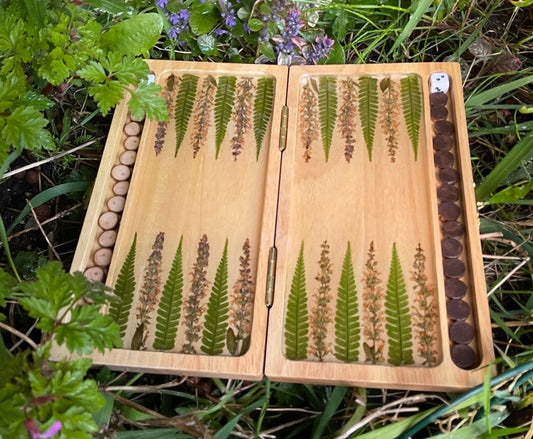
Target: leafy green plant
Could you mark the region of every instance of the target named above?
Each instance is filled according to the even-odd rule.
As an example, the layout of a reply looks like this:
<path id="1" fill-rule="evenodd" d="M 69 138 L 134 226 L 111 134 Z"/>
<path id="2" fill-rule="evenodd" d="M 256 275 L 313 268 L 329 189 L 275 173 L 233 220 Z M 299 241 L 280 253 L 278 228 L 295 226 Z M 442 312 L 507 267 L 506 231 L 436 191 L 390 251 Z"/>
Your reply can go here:
<path id="1" fill-rule="evenodd" d="M 136 285 L 134 273 L 136 252 L 137 233 L 135 235 L 129 251 L 124 262 L 121 267 L 119 274 L 115 283 L 114 292 L 118 300 L 112 302 L 107 313 L 119 326 L 120 336 L 124 337 L 127 327 L 128 320 L 132 305 Z"/>
<path id="2" fill-rule="evenodd" d="M 90 415 L 103 406 L 104 402 L 95 382 L 84 378 L 91 363 L 90 359 L 65 360 L 54 362 L 49 361 L 52 342 L 65 346 L 70 351 L 85 354 L 97 349 L 101 352 L 106 348 L 121 347 L 118 325 L 107 315 L 100 314 L 99 310 L 110 298 L 104 285 L 87 281 L 81 273 L 66 274 L 58 262 L 51 262 L 36 270 L 36 280 L 19 282 L 0 268 L 0 306 L 5 306 L 5 299 L 10 298 L 17 303 L 32 317 L 36 319 L 36 327 L 41 330 L 41 338 L 38 345 L 24 335 L 25 339 L 35 350 L 20 351 L 15 355 L 11 354 L 2 343 L 0 349 L 3 367 L 0 373 L 0 404 L 3 409 L 0 415 L 0 436 L 13 438 L 48 437 L 59 431 L 65 437 L 89 438 L 98 429 Z M 2 323 L 1 329 L 17 334 L 14 328 Z M 6 316 L 0 313 L 0 320 L 4 320 Z"/>
<path id="3" fill-rule="evenodd" d="M 181 236 L 167 279 L 162 291 L 156 319 L 156 324 L 155 339 L 153 345 L 154 349 L 163 350 L 169 350 L 174 347 L 181 311 L 183 296 L 184 277 L 182 263 L 182 246 L 183 236 Z"/>
<path id="4" fill-rule="evenodd" d="M 375 129 L 378 113 L 378 102 L 377 79 L 370 76 L 361 76 L 359 79 L 359 112 L 360 120 L 363 132 L 363 137 L 367 148 L 369 160 L 372 160 L 373 143 L 374 139 Z"/>
<path id="5" fill-rule="evenodd" d="M 350 242 L 348 242 L 342 268 L 341 276 L 338 289 L 337 297 L 335 323 L 335 345 L 334 349 L 336 358 L 345 362 L 353 362 L 357 361 L 359 356 L 360 334 L 360 328 L 358 312 L 358 303 L 354 271 L 352 261 L 351 247 Z"/>
<path id="6" fill-rule="evenodd" d="M 337 116 L 337 99 L 336 76 L 324 75 L 319 78 L 319 94 L 318 98 L 319 102 L 321 131 L 323 147 L 325 155 L 325 161 L 328 161 L 335 124 Z"/>
<path id="7" fill-rule="evenodd" d="M 411 74 L 400 79 L 401 89 L 402 106 L 404 118 L 411 143 L 414 153 L 415 160 L 417 160 L 419 139 L 420 122 L 422 113 L 421 99 L 420 78 L 417 74 Z"/>
<path id="8" fill-rule="evenodd" d="M 208 355 L 218 355 L 223 352 L 228 323 L 227 324 L 229 307 L 228 298 L 228 241 L 226 240 L 222 256 L 216 272 L 206 312 L 204 328 L 202 335 L 202 343 L 201 350 Z"/>
<path id="9" fill-rule="evenodd" d="M 218 85 L 215 97 L 215 104 L 214 108 L 216 137 L 216 158 L 218 158 L 221 145 L 224 139 L 229 121 L 231 117 L 234 101 L 236 78 L 235 76 L 222 76 L 218 78 Z"/>
<path id="10" fill-rule="evenodd" d="M 176 139 L 175 157 L 177 155 L 185 136 L 195 100 L 198 81 L 199 80 L 198 76 L 190 74 L 184 74 L 181 78 L 178 92 L 177 92 L 175 109 L 174 113 L 175 117 Z"/>
<path id="11" fill-rule="evenodd" d="M 272 112 L 274 97 L 274 78 L 268 77 L 258 78 L 257 85 L 256 94 L 254 102 L 254 130 L 256 145 L 256 159 L 258 159 L 262 146 L 265 133 L 268 125 L 272 117 Z"/>
<path id="12" fill-rule="evenodd" d="M 388 354 L 390 364 L 397 365 L 413 364 L 412 341 L 412 325 L 409 310 L 408 296 L 401 266 L 396 246 L 394 242 L 392 252 L 392 257 L 385 300 L 386 328 L 388 337 L 389 349 Z"/>
<path id="13" fill-rule="evenodd" d="M 308 317 L 304 257 L 304 244 L 302 242 L 293 277 L 289 294 L 285 319 L 285 339 L 286 357 L 291 360 L 301 360 L 307 358 L 308 336 L 309 321 Z"/>

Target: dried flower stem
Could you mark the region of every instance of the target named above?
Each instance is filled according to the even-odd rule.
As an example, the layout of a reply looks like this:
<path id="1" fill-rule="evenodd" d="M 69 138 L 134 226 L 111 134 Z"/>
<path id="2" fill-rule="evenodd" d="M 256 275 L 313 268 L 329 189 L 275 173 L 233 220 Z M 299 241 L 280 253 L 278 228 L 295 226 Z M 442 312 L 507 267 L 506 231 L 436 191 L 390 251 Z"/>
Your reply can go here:
<path id="1" fill-rule="evenodd" d="M 255 88 L 252 78 L 244 78 L 236 84 L 235 102 L 236 101 L 233 114 L 233 119 L 236 131 L 231 140 L 232 144 L 232 153 L 235 160 L 241 152 L 244 145 L 246 133 L 251 129 L 251 120 L 250 115 L 252 114 L 253 92 Z"/>
<path id="2" fill-rule="evenodd" d="M 417 305 L 413 314 L 413 321 L 415 325 L 415 332 L 419 340 L 418 355 L 424 359 L 423 365 L 430 365 L 437 361 L 437 351 L 435 348 L 437 317 L 437 313 L 434 290 L 430 289 L 427 284 L 427 277 L 425 273 L 425 262 L 426 258 L 419 242 L 417 247 L 413 265 L 412 278 L 415 284 L 414 288 L 415 294 L 415 302 Z"/>
<path id="3" fill-rule="evenodd" d="M 318 105 L 317 92 L 318 88 L 315 80 L 312 79 L 303 86 L 300 107 L 300 127 L 303 145 L 305 150 L 303 157 L 307 163 L 311 157 L 311 146 L 314 140 L 318 138 L 318 130 L 319 124 L 318 115 Z"/>
<path id="4" fill-rule="evenodd" d="M 167 79 L 165 88 L 163 92 L 163 96 L 165 100 L 168 110 L 169 116 L 169 120 L 174 117 L 174 107 L 173 103 L 175 98 L 174 93 L 177 80 L 179 81 L 179 78 L 177 78 L 171 73 Z M 155 137 L 154 148 L 156 155 L 159 155 L 162 150 L 167 129 L 168 121 L 160 121 L 157 128 Z"/>
<path id="5" fill-rule="evenodd" d="M 400 100 L 399 85 L 388 76 L 380 81 L 380 87 L 384 94 L 383 104 L 380 113 L 380 124 L 385 133 L 388 152 L 391 162 L 395 162 L 397 150 L 399 146 L 398 141 L 398 135 L 400 111 Z"/>
<path id="6" fill-rule="evenodd" d="M 138 322 L 137 327 L 132 340 L 132 349 L 140 349 L 144 347 L 148 334 L 147 330 L 150 320 L 150 313 L 154 310 L 159 298 L 161 283 L 160 275 L 161 271 L 162 252 L 164 241 L 164 232 L 160 232 L 156 237 L 152 248 L 152 252 L 147 261 L 147 267 L 145 271 L 143 284 L 140 291 L 139 304 L 136 309 L 137 311 L 136 317 Z"/>
<path id="7" fill-rule="evenodd" d="M 355 140 L 354 136 L 356 127 L 355 123 L 356 121 L 357 95 L 357 83 L 350 78 L 342 81 L 341 80 L 342 103 L 338 117 L 341 130 L 341 134 L 345 141 L 345 158 L 348 163 L 352 159 L 353 155 Z"/>
<path id="8" fill-rule="evenodd" d="M 375 256 L 374 244 L 372 240 L 368 254 L 368 258 L 365 264 L 364 278 L 363 303 L 363 333 L 368 342 L 363 343 L 367 360 L 374 364 L 384 362 L 383 354 L 384 342 L 383 336 L 384 324 L 384 290 L 378 285 L 383 282 L 380 278 L 380 274 L 377 269 L 377 262 Z"/>
<path id="9" fill-rule="evenodd" d="M 185 320 L 186 332 L 185 336 L 187 341 L 183 346 L 183 353 L 195 354 L 196 350 L 194 344 L 199 340 L 202 327 L 200 323 L 200 318 L 204 311 L 204 307 L 201 303 L 207 292 L 209 287 L 209 283 L 206 278 L 209 255 L 208 237 L 204 234 L 199 242 L 196 261 L 193 267 L 192 275 L 191 292 L 186 302 L 185 311 Z"/>
<path id="10" fill-rule="evenodd" d="M 319 262 L 320 271 L 315 278 L 320 284 L 317 292 L 315 296 L 315 305 L 311 312 L 310 322 L 312 343 L 310 353 L 315 355 L 321 362 L 327 354 L 331 352 L 330 344 L 326 343 L 327 331 L 328 324 L 332 322 L 331 313 L 329 306 L 331 301 L 330 290 L 330 285 L 332 269 L 332 265 L 329 254 L 329 244 L 325 240 L 321 245 L 322 250 Z"/>
<path id="11" fill-rule="evenodd" d="M 207 138 L 207 131 L 210 125 L 210 120 L 211 108 L 214 103 L 214 93 L 216 86 L 216 81 L 213 76 L 209 75 L 202 80 L 202 88 L 194 110 L 194 131 L 192 137 L 193 157 L 195 157 L 206 140 Z"/>
<path id="12" fill-rule="evenodd" d="M 242 340 L 251 334 L 251 329 L 253 309 L 253 302 L 255 295 L 254 285 L 251 273 L 251 260 L 249 239 L 246 239 L 242 247 L 242 254 L 240 257 L 240 262 L 239 277 L 233 288 L 233 292 L 230 301 L 230 313 L 231 311 L 230 320 L 231 324 L 235 326 L 236 331 L 235 340 Z"/>

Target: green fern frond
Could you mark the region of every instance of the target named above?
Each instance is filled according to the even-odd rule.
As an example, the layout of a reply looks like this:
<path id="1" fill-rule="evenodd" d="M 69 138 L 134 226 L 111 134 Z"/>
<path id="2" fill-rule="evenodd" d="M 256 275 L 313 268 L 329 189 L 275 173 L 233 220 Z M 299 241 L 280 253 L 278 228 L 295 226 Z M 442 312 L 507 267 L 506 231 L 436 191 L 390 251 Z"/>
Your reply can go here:
<path id="1" fill-rule="evenodd" d="M 357 295 L 354 271 L 352 263 L 351 248 L 349 241 L 343 263 L 340 281 L 338 289 L 335 322 L 335 357 L 340 360 L 346 362 L 354 362 L 358 360 L 360 339 L 360 327 L 359 323 Z"/>
<path id="2" fill-rule="evenodd" d="M 321 76 L 319 80 L 319 107 L 320 113 L 321 133 L 326 162 L 328 161 L 331 144 L 337 116 L 337 98 L 336 77 L 327 75 L 328 76 Z"/>
<path id="3" fill-rule="evenodd" d="M 227 126 L 231 117 L 234 103 L 234 97 L 236 80 L 236 76 L 223 76 L 219 78 L 217 91 L 215 97 L 214 118 L 215 116 L 216 148 L 216 158 L 218 158 L 220 147 L 224 139 L 227 130 Z"/>
<path id="4" fill-rule="evenodd" d="M 184 74 L 181 79 L 180 86 L 176 98 L 175 113 L 176 141 L 175 158 L 177 155 L 186 133 L 190 117 L 192 113 L 193 104 L 195 100 L 198 81 L 198 77 L 191 74 Z"/>
<path id="5" fill-rule="evenodd" d="M 304 258 L 303 252 L 304 250 L 304 244 L 302 243 L 294 274 L 288 299 L 287 309 L 285 323 L 285 334 L 286 356 L 289 360 L 301 360 L 307 358 L 308 336 L 308 330 L 309 324 L 307 306 L 307 301 Z"/>
<path id="6" fill-rule="evenodd" d="M 217 269 L 211 293 L 205 318 L 205 324 L 202 336 L 202 343 L 201 350 L 208 355 L 218 355 L 222 353 L 224 348 L 225 340 L 227 334 L 229 305 L 228 300 L 228 257 L 227 253 L 228 241 L 226 240 L 222 257 Z"/>
<path id="7" fill-rule="evenodd" d="M 174 347 L 177 331 L 177 327 L 180 319 L 183 294 L 184 279 L 182 261 L 182 243 L 183 237 L 181 237 L 179 243 L 168 277 L 162 292 L 158 310 L 155 337 L 153 348 L 160 350 L 170 350 Z"/>
<path id="8" fill-rule="evenodd" d="M 261 150 L 266 129 L 272 116 L 272 112 L 274 93 L 274 79 L 270 77 L 267 77 L 258 79 L 255 99 L 254 104 L 254 130 L 256 145 L 256 160 L 258 159 Z"/>
<path id="9" fill-rule="evenodd" d="M 135 280 L 134 271 L 136 252 L 136 246 L 137 234 L 135 234 L 131 247 L 121 268 L 114 287 L 114 293 L 118 298 L 119 300 L 111 303 L 108 313 L 111 318 L 119 327 L 121 337 L 124 337 L 133 300 L 136 285 Z"/>
<path id="10" fill-rule="evenodd" d="M 378 98 L 377 79 L 369 76 L 361 76 L 359 79 L 359 112 L 363 135 L 368 152 L 370 162 L 372 159 L 373 144 L 378 111 Z"/>
<path id="11" fill-rule="evenodd" d="M 396 242 L 393 245 L 392 257 L 385 301 L 386 327 L 389 345 L 389 363 L 395 365 L 413 364 L 412 341 L 412 324 L 409 309 L 408 297 L 405 282 L 396 247 Z"/>
<path id="12" fill-rule="evenodd" d="M 417 160 L 421 114 L 422 113 L 421 98 L 420 79 L 417 74 L 411 74 L 406 77 L 400 79 L 401 87 L 401 93 L 403 113 L 408 133 L 414 153 L 415 160 Z"/>

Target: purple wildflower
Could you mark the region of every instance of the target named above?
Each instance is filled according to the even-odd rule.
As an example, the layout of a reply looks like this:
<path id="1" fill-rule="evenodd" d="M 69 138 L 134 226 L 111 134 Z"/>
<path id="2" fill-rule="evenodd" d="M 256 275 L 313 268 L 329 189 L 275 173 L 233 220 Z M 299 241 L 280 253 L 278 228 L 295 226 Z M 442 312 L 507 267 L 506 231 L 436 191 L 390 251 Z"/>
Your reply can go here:
<path id="1" fill-rule="evenodd" d="M 283 53 L 288 55 L 292 53 L 296 45 L 301 46 L 301 39 L 298 35 L 300 30 L 304 25 L 303 21 L 300 20 L 301 11 L 297 9 L 292 9 L 288 11 L 287 18 L 283 20 L 284 25 L 284 29 L 279 39 L 275 40 L 277 42 L 276 51 L 278 54 Z"/>
<path id="2" fill-rule="evenodd" d="M 325 35 L 323 38 L 317 37 L 315 41 L 316 43 L 312 48 L 308 54 L 306 58 L 308 64 L 315 64 L 320 59 L 326 56 L 332 48 L 335 40 L 329 38 Z"/>
<path id="3" fill-rule="evenodd" d="M 230 28 L 234 27 L 236 25 L 236 21 L 235 10 L 232 5 L 230 1 L 227 1 L 225 7 L 226 5 L 225 11 L 224 9 L 221 13 L 222 18 L 224 18 L 225 25 Z"/>

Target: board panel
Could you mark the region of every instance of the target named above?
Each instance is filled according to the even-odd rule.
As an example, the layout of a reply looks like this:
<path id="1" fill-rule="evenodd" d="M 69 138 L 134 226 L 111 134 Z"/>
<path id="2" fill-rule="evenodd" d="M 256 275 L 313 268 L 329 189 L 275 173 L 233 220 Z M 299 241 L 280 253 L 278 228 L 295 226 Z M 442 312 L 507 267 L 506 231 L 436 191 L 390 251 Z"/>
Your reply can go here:
<path id="1" fill-rule="evenodd" d="M 485 293 L 470 169 L 459 70 L 455 64 L 432 64 L 393 65 L 317 67 L 291 67 L 288 97 L 290 120 L 281 180 L 279 216 L 276 245 L 279 254 L 274 305 L 271 311 L 268 337 L 266 375 L 275 380 L 330 383 L 379 387 L 430 389 L 461 389 L 480 383 L 486 372 L 473 369 L 492 360 L 490 337 L 484 336 L 490 329 Z M 446 238 L 441 226 L 448 221 L 441 216 L 442 195 L 438 173 L 443 165 L 436 162 L 440 156 L 432 149 L 436 119 L 449 119 L 454 128 L 454 162 L 445 164 L 460 174 L 462 183 L 455 205 L 467 234 L 455 241 L 468 250 L 453 259 L 443 258 L 441 243 Z M 449 307 L 460 302 L 447 299 L 446 288 L 450 278 L 468 285 L 468 294 L 460 300 L 470 309 L 460 327 L 474 330 L 473 338 L 457 342 L 449 337 L 457 328 L 457 315 L 448 316 Z M 447 116 L 433 117 L 434 106 L 429 103 L 429 76 L 436 71 L 446 72 L 452 80 Z M 457 355 L 461 349 L 476 357 L 467 364 Z M 450 275 L 449 264 L 467 266 L 463 272 Z"/>
<path id="2" fill-rule="evenodd" d="M 264 286 L 266 282 L 266 266 L 257 262 L 266 259 L 274 238 L 275 214 L 280 156 L 277 137 L 269 134 L 279 132 L 280 109 L 285 99 L 286 70 L 271 66 L 242 66 L 178 62 L 150 61 L 149 65 L 169 107 L 169 122 L 135 121 L 128 114 L 124 102 L 117 110 L 98 177 L 82 235 L 72 270 L 83 270 L 88 277 L 97 278 L 105 272 L 105 280 L 123 300 L 106 309 L 120 325 L 124 347 L 94 358 L 96 362 L 114 367 L 180 374 L 261 378 L 263 370 L 267 309 L 264 304 Z M 102 234 L 117 234 L 113 245 L 101 245 Z M 128 150 L 136 155 L 131 163 L 122 163 Z M 129 187 L 127 194 L 117 194 L 117 183 Z"/>

